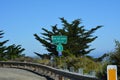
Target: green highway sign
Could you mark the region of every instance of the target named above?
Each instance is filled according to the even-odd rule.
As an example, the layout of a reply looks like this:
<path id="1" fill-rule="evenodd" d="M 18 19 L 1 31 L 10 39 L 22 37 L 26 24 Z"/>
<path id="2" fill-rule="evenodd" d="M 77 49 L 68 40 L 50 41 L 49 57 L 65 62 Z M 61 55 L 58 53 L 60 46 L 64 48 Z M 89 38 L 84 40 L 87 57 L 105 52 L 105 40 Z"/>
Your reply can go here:
<path id="1" fill-rule="evenodd" d="M 63 50 L 63 46 L 59 43 L 57 46 L 57 50 L 58 52 L 62 52 Z"/>
<path id="2" fill-rule="evenodd" d="M 52 42 L 53 44 L 57 44 L 56 50 L 58 51 L 59 55 L 62 55 L 63 48 L 62 44 L 66 44 L 67 42 L 67 36 L 52 36 L 51 39 L 52 37 Z"/>
<path id="3" fill-rule="evenodd" d="M 55 43 L 59 43 L 66 44 L 67 42 L 67 36 L 52 36 L 52 43 L 57 44 Z"/>

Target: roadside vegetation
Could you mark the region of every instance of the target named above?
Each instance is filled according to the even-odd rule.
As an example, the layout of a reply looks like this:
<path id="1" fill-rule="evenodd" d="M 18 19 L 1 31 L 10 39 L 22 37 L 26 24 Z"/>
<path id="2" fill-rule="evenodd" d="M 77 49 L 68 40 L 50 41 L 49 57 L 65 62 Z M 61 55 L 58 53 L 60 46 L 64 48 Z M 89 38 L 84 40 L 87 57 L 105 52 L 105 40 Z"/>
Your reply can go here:
<path id="1" fill-rule="evenodd" d="M 21 53 L 25 50 L 25 49 L 20 46 L 22 45 L 20 45 L 13 44 L 8 46 L 4 45 L 8 42 L 9 42 L 9 40 L 5 40 L 1 41 L 4 36 L 3 37 L 4 33 L 1 29 L 0 34 L 0 61 L 14 60 L 17 58 L 19 58 L 25 56 L 25 55 Z"/>
<path id="2" fill-rule="evenodd" d="M 101 63 L 103 64 L 102 69 L 102 71 L 99 71 L 97 75 L 100 79 L 105 80 L 107 80 L 107 65 L 117 65 L 117 68 L 118 80 L 120 80 L 120 42 L 116 40 L 115 43 L 116 44 L 115 49 L 113 52 L 105 53 L 107 54 L 109 54 L 104 57 L 102 62 Z"/>
<path id="3" fill-rule="evenodd" d="M 94 36 L 93 33 L 97 30 L 101 28 L 103 26 L 97 26 L 94 28 L 88 29 L 90 30 L 85 29 L 85 26 L 81 25 L 81 20 L 79 19 L 77 19 L 73 21 L 70 23 L 66 20 L 64 18 L 60 18 L 63 27 L 59 29 L 57 25 L 51 26 L 52 29 L 50 30 L 43 28 L 41 29 L 45 32 L 41 33 L 42 37 L 35 33 L 34 36 L 37 41 L 45 47 L 48 52 L 49 53 L 43 54 L 44 53 L 33 52 L 39 57 L 34 58 L 27 56 L 26 57 L 23 53 L 25 49 L 21 47 L 21 45 L 12 44 L 8 46 L 5 45 L 10 41 L 8 40 L 4 40 L 4 33 L 1 29 L 0 34 L 0 61 L 16 61 L 27 62 L 31 62 L 38 63 L 50 66 L 61 69 L 69 70 L 72 68 L 74 68 L 74 72 L 78 72 L 79 69 L 83 69 L 85 75 L 93 71 L 97 74 L 95 75 L 102 80 L 107 80 L 107 65 L 111 64 L 116 65 L 117 65 L 118 69 L 118 77 L 120 80 L 120 42 L 116 40 L 115 43 L 116 44 L 115 49 L 113 52 L 106 53 L 103 55 L 97 58 L 94 58 L 88 54 L 96 48 L 90 49 L 91 43 L 99 36 Z M 56 52 L 56 48 L 57 44 L 53 44 L 51 38 L 53 36 L 54 36 L 57 35 L 61 36 L 63 35 L 67 36 L 68 40 L 67 39 L 67 44 L 62 44 L 64 47 L 64 49 L 62 53 L 62 56 L 59 56 L 57 50 Z"/>
<path id="4" fill-rule="evenodd" d="M 91 71 L 95 71 L 97 73 L 100 69 L 101 71 L 101 64 L 100 62 L 96 62 L 93 57 L 87 55 L 91 52 L 91 51 L 95 50 L 89 47 L 91 46 L 90 43 L 91 43 L 98 37 L 93 35 L 93 33 L 97 30 L 101 28 L 103 26 L 97 26 L 88 30 L 84 28 L 86 27 L 80 24 L 82 23 L 80 19 L 73 20 L 72 22 L 68 22 L 66 19 L 62 18 L 60 18 L 61 22 L 63 27 L 62 27 L 59 29 L 57 25 L 51 26 L 52 29 L 50 30 L 48 30 L 44 28 L 41 29 L 45 32 L 41 33 L 42 36 L 41 37 L 37 34 L 34 34 L 35 39 L 39 42 L 45 47 L 48 52 L 48 53 L 41 55 L 41 53 L 33 52 L 43 60 L 39 62 L 43 63 L 41 64 L 46 64 L 51 65 L 57 68 L 63 68 L 63 69 L 67 67 L 67 68 L 69 71 L 71 67 L 73 67 L 75 72 L 77 72 L 79 68 L 81 68 L 83 69 L 85 73 L 89 73 Z M 58 35 L 56 36 L 60 36 L 64 35 L 67 36 L 68 40 L 67 39 L 67 44 L 61 44 L 64 46 L 64 50 L 62 52 L 62 56 L 59 56 L 58 52 L 56 50 L 56 46 L 59 44 L 56 44 L 52 43 L 51 37 Z M 52 57 L 52 61 L 51 59 Z"/>

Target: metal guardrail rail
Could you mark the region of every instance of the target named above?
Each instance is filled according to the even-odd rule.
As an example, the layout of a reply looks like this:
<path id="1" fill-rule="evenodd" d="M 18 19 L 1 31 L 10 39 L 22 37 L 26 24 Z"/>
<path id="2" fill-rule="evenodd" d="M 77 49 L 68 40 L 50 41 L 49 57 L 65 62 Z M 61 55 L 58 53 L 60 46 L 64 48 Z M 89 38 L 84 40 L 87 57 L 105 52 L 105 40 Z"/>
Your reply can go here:
<path id="1" fill-rule="evenodd" d="M 42 75 L 48 76 L 54 79 L 55 80 L 97 80 L 99 79 L 94 76 L 83 75 L 76 73 L 71 72 L 59 69 L 58 69 L 48 66 L 36 63 L 21 62 L 6 62 L 0 61 L 0 67 L 6 68 L 4 67 L 13 68 L 20 68 L 30 70 Z"/>

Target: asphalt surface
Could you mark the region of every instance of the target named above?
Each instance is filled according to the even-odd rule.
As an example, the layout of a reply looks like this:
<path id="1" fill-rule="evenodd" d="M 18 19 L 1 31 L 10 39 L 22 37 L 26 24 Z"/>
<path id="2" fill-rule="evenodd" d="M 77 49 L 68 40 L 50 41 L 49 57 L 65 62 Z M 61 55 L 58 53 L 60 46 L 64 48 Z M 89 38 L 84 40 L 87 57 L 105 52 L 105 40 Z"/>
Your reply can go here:
<path id="1" fill-rule="evenodd" d="M 33 73 L 25 70 L 20 69 L 8 68 L 0 68 L 0 80 L 49 80 L 44 77 Z"/>

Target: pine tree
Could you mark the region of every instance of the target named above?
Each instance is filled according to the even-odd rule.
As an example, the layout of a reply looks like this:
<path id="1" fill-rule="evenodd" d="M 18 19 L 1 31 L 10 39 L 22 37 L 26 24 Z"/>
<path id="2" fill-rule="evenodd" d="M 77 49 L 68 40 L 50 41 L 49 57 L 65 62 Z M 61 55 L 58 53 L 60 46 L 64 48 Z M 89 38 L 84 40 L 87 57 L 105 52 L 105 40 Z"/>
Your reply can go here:
<path id="1" fill-rule="evenodd" d="M 21 53 L 26 49 L 22 48 L 21 49 L 21 45 L 17 45 L 13 44 L 13 45 L 8 46 L 6 54 L 6 58 L 9 60 L 13 60 L 20 57 L 24 55 L 24 54 Z"/>
<path id="2" fill-rule="evenodd" d="M 42 43 L 43 46 L 46 47 L 46 48 L 50 55 L 54 55 L 57 56 L 58 54 L 56 50 L 56 46 L 57 45 L 53 44 L 52 45 L 51 36 L 60 35 L 64 35 L 68 37 L 68 39 L 67 44 L 63 44 L 64 48 L 63 55 L 68 56 L 70 54 L 74 54 L 72 55 L 78 56 L 85 55 L 89 53 L 93 50 L 95 49 L 89 49 L 90 45 L 88 44 L 92 42 L 98 37 L 96 36 L 91 35 L 98 29 L 102 27 L 100 26 L 98 26 L 89 30 L 86 30 L 84 26 L 79 26 L 81 23 L 80 19 L 75 19 L 77 20 L 72 21 L 72 23 L 68 23 L 67 20 L 63 19 L 65 18 L 60 18 L 61 21 L 63 25 L 62 29 L 58 29 L 57 26 L 58 25 L 52 26 L 52 30 L 50 31 L 44 28 L 41 29 L 45 32 L 44 33 L 40 33 L 44 36 L 42 37 L 41 37 L 36 34 L 34 34 L 36 40 L 37 40 L 41 43 Z"/>
<path id="3" fill-rule="evenodd" d="M 5 42 L 6 43 L 10 40 L 6 40 L 4 41 L 0 41 L 0 61 L 5 60 L 12 60 L 19 57 L 24 55 L 25 54 L 21 54 L 25 49 L 20 47 L 22 46 L 20 45 L 16 45 L 14 44 L 9 46 L 5 46 Z M 3 38 L 3 33 L 4 35 L 3 31 L 0 31 L 0 38 Z"/>
<path id="4" fill-rule="evenodd" d="M 10 40 L 6 40 L 4 41 L 0 41 L 0 61 L 3 60 L 5 60 L 5 58 L 7 47 L 6 48 L 5 43 L 6 43 Z M 0 39 L 3 38 L 3 33 L 4 35 L 3 31 L 0 31 Z"/>

